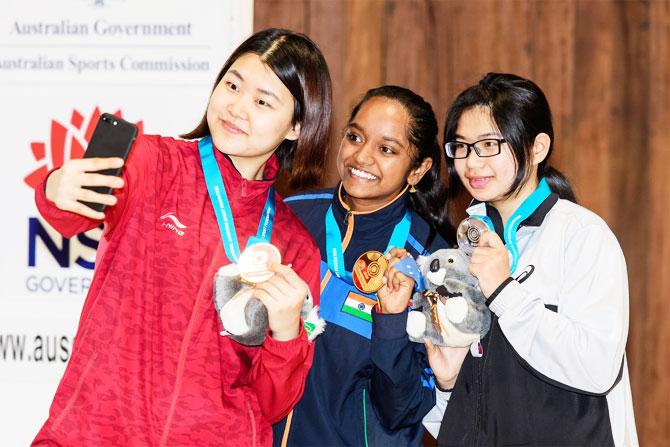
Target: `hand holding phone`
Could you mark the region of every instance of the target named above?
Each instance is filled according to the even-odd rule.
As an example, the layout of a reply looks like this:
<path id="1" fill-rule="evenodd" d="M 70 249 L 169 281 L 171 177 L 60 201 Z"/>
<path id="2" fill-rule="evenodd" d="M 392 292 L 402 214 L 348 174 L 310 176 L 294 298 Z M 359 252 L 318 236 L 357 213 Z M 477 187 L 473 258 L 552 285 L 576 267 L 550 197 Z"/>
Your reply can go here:
<path id="1" fill-rule="evenodd" d="M 89 218 L 98 219 L 104 219 L 103 211 L 105 207 L 116 203 L 116 198 L 111 193 L 113 188 L 119 188 L 123 186 L 123 180 L 119 177 L 124 161 L 127 157 L 137 135 L 137 126 L 113 115 L 104 113 L 101 117 L 94 131 L 83 159 L 75 159 L 67 161 L 64 165 L 49 176 L 46 186 L 46 196 L 60 209 L 73 212 Z"/>
<path id="2" fill-rule="evenodd" d="M 111 114 L 103 113 L 94 131 L 84 156 L 84 159 L 95 158 L 107 158 L 116 157 L 121 158 L 125 161 L 127 158 L 138 131 L 137 126 Z M 108 186 L 90 185 L 82 185 L 82 187 L 96 192 L 100 194 L 112 194 L 112 188 Z M 120 177 L 122 167 L 110 168 L 97 171 L 98 174 L 103 175 Z M 102 212 L 107 204 L 98 202 L 83 201 L 81 202 L 97 211 Z"/>

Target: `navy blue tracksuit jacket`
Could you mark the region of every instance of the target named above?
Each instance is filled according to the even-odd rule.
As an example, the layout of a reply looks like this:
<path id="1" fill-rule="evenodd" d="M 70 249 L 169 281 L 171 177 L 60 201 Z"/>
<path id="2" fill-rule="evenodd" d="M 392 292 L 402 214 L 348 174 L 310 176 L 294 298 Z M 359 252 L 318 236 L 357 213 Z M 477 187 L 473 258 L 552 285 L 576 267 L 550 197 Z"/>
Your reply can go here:
<path id="1" fill-rule="evenodd" d="M 314 362 L 307 379 L 304 395 L 289 417 L 274 426 L 274 445 L 279 446 L 285 437 L 289 446 L 421 446 L 423 433 L 422 418 L 435 405 L 434 379 L 429 368 L 423 344 L 409 342 L 406 332 L 407 311 L 401 314 L 378 314 L 368 306 L 376 300 L 375 295 L 364 297 L 330 273 L 327 266 L 325 215 L 330 205 L 343 239 L 345 270 L 351 271 L 355 260 L 365 251 L 374 250 L 384 252 L 396 225 L 403 217 L 408 207 L 408 192 L 381 209 L 368 213 L 351 213 L 343 203 L 337 188 L 289 197 L 285 200 L 312 234 L 321 252 L 321 315 L 327 322 L 326 331 L 316 339 Z M 405 248 L 415 257 L 434 250 L 448 246 L 419 215 L 412 213 L 410 232 Z M 351 310 L 347 303 L 357 305 L 361 312 Z"/>

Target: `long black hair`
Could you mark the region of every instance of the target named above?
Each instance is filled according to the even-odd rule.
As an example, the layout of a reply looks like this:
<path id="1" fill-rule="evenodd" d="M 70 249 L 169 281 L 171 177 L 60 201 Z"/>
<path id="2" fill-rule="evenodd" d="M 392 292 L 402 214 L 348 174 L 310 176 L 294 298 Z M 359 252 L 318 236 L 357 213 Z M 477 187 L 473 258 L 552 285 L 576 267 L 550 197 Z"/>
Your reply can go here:
<path id="1" fill-rule="evenodd" d="M 408 141 L 416 150 L 416 154 L 412 154 L 412 163 L 410 170 L 414 169 L 420 166 L 424 159 L 428 158 L 432 160 L 432 166 L 415 186 L 417 192 L 409 194 L 409 206 L 427 221 L 433 230 L 441 234 L 450 243 L 455 243 L 455 231 L 448 214 L 446 188 L 440 176 L 440 170 L 442 159 L 442 150 L 438 142 L 438 128 L 436 119 L 431 105 L 420 96 L 407 88 L 391 85 L 385 85 L 367 91 L 360 101 L 354 106 L 349 118 L 349 123 L 353 122 L 360 108 L 370 99 L 381 97 L 398 102 L 407 112 L 409 119 L 407 134 Z"/>
<path id="2" fill-rule="evenodd" d="M 513 74 L 489 73 L 476 84 L 469 87 L 459 94 L 447 113 L 444 132 L 444 143 L 454 140 L 461 115 L 471 108 L 482 106 L 488 109 L 493 121 L 511 149 L 517 167 L 515 179 L 506 194 L 507 198 L 517 193 L 530 177 L 533 144 L 537 135 L 543 132 L 550 137 L 551 143 L 545 158 L 538 166 L 537 171 L 538 180 L 545 177 L 552 191 L 558 194 L 561 198 L 576 202 L 575 195 L 570 184 L 565 176 L 548 163 L 554 144 L 554 136 L 551 112 L 547 99 L 541 89 L 533 82 Z M 461 192 L 463 187 L 454 168 L 454 160 L 447 157 L 450 197 L 455 197 Z"/>
<path id="3" fill-rule="evenodd" d="M 301 124 L 299 139 L 293 141 L 285 140 L 280 144 L 275 153 L 278 158 L 280 166 L 290 175 L 288 182 L 291 188 L 296 189 L 317 185 L 322 179 L 325 165 L 325 156 L 331 131 L 332 89 L 328 67 L 321 52 L 314 42 L 305 35 L 282 29 L 270 28 L 255 33 L 242 43 L 231 55 L 221 69 L 214 84 L 213 91 L 235 61 L 243 55 L 251 53 L 259 55 L 263 63 L 267 65 L 288 89 L 294 98 L 294 110 L 292 124 Z M 181 136 L 190 139 L 200 138 L 210 135 L 206 112 L 195 129 Z"/>

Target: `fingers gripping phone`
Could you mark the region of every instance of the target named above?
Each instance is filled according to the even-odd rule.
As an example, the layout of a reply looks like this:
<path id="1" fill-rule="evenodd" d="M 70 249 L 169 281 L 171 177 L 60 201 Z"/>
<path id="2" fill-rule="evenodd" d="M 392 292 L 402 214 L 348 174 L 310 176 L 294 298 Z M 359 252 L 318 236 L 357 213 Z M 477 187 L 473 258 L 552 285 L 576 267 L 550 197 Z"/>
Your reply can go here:
<path id="1" fill-rule="evenodd" d="M 95 128 L 83 158 L 106 157 L 118 157 L 126 160 L 136 137 L 138 132 L 137 126 L 111 114 L 103 113 L 100 118 Z M 112 188 L 104 186 L 84 186 L 84 188 L 89 189 L 102 194 L 112 194 Z M 109 175 L 120 176 L 122 168 L 95 171 L 100 174 Z M 81 202 L 93 209 L 101 212 L 105 209 L 106 205 L 98 203 L 93 203 L 82 201 Z"/>

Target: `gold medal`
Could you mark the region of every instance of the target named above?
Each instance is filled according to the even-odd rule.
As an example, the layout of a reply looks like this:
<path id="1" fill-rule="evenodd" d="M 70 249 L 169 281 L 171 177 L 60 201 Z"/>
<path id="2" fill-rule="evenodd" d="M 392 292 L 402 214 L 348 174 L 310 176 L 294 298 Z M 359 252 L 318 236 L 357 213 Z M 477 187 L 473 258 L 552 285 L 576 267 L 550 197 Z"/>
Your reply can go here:
<path id="1" fill-rule="evenodd" d="M 270 270 L 270 265 L 277 263 L 281 263 L 281 255 L 278 249 L 270 243 L 261 242 L 247 247 L 242 253 L 239 258 L 238 265 L 240 275 L 243 281 L 254 284 L 264 281 L 272 277 L 274 272 Z"/>
<path id="2" fill-rule="evenodd" d="M 377 291 L 383 286 L 382 279 L 388 267 L 388 262 L 382 253 L 377 251 L 369 251 L 364 253 L 355 261 L 352 273 L 353 281 L 354 285 L 361 291 L 365 293 L 373 293 Z"/>

